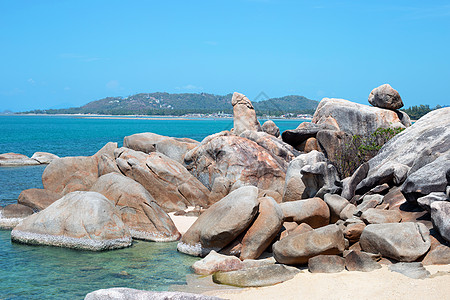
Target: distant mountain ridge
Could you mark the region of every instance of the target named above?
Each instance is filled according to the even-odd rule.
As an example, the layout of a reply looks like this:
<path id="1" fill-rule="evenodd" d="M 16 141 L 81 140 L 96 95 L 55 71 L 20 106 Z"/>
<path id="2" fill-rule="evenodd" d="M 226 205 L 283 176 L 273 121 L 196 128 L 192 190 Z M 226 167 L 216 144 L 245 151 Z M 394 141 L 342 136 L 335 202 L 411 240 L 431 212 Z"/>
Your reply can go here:
<path id="1" fill-rule="evenodd" d="M 90 114 L 127 115 L 132 114 L 155 115 L 180 115 L 188 113 L 214 113 L 218 112 L 231 113 L 232 109 L 231 100 L 233 94 L 221 95 L 217 95 L 205 93 L 190 93 L 174 94 L 159 92 L 154 93 L 141 93 L 126 97 L 110 97 L 90 102 L 83 106 L 79 107 L 63 109 L 35 110 L 26 113 L 65 114 L 74 114 L 79 113 Z M 319 102 L 302 96 L 292 95 L 278 98 L 273 98 L 253 103 L 258 114 L 264 114 L 279 115 L 287 113 L 313 113 Z"/>

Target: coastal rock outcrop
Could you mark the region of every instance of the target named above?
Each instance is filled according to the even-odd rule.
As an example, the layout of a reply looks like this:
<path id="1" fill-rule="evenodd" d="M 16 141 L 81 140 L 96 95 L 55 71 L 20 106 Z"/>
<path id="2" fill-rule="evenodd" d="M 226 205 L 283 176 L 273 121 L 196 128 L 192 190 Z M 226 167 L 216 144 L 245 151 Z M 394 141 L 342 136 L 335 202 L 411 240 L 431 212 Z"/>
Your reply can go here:
<path id="1" fill-rule="evenodd" d="M 439 232 L 442 237 L 450 243 L 450 202 L 446 201 L 436 201 L 431 204 L 431 218 L 435 227 Z"/>
<path id="2" fill-rule="evenodd" d="M 40 164 L 37 160 L 29 158 L 28 156 L 20 154 L 14 153 L 3 153 L 5 154 L 0 154 L 0 166 L 19 166 L 34 165 L 38 165 Z"/>
<path id="3" fill-rule="evenodd" d="M 232 271 L 237 270 L 244 268 L 244 263 L 238 258 L 234 256 L 230 256 L 219 254 L 213 250 L 207 255 L 207 256 L 200 260 L 194 263 L 192 266 L 193 271 L 197 274 L 204 275 L 209 275 L 219 271 L 224 272 Z"/>
<path id="4" fill-rule="evenodd" d="M 311 257 L 308 261 L 308 268 L 309 272 L 314 273 L 337 273 L 343 271 L 345 268 L 345 259 L 337 255 L 316 255 L 318 256 Z"/>
<path id="5" fill-rule="evenodd" d="M 10 204 L 0 209 L 0 229 L 12 229 L 17 225 L 25 218 L 33 214 L 33 210 L 26 206 L 19 204 Z"/>
<path id="6" fill-rule="evenodd" d="M 130 246 L 132 241 L 131 236 L 127 227 L 122 221 L 119 212 L 111 201 L 99 193 L 91 192 L 78 191 L 67 194 L 42 211 L 26 218 L 12 230 L 11 235 L 12 241 L 21 243 L 43 245 L 47 245 L 97 251 L 111 249 L 121 248 Z"/>
<path id="7" fill-rule="evenodd" d="M 403 107 L 403 103 L 399 93 L 388 84 L 384 84 L 372 90 L 369 96 L 368 100 L 370 104 L 376 107 L 390 109 L 394 110 Z"/>
<path id="8" fill-rule="evenodd" d="M 263 190 L 273 190 L 282 195 L 285 178 L 285 173 L 281 164 L 275 159 L 271 153 L 256 143 L 245 138 L 233 135 L 226 131 L 206 137 L 199 146 L 188 152 L 185 157 L 185 162 L 186 168 L 206 186 L 210 189 L 213 185 L 215 179 L 219 177 L 224 177 L 234 183 L 238 182 L 243 185 L 253 185 Z"/>
<path id="9" fill-rule="evenodd" d="M 135 299 L 136 300 L 140 299 L 163 300 L 220 300 L 221 298 L 211 296 L 207 296 L 199 294 L 188 293 L 182 292 L 160 292 L 140 290 L 128 288 L 122 288 L 121 287 L 117 288 L 101 289 L 87 294 L 84 300 L 131 300 Z"/>
<path id="10" fill-rule="evenodd" d="M 425 225 L 420 223 L 406 222 L 404 223 L 396 223 L 374 224 L 367 225 L 363 231 L 360 238 L 360 243 L 362 250 L 372 253 L 379 253 L 385 257 L 392 258 L 399 261 L 408 262 L 414 261 L 424 254 L 429 250 L 431 244 L 429 232 Z"/>
<path id="11" fill-rule="evenodd" d="M 160 242 L 177 241 L 181 236 L 170 217 L 161 208 L 150 194 L 142 185 L 127 177 L 117 173 L 110 173 L 100 177 L 90 190 L 101 194 L 113 202 L 120 212 L 123 221 L 128 227 L 133 238 Z"/>
<path id="12" fill-rule="evenodd" d="M 60 157 L 56 155 L 51 153 L 45 152 L 36 152 L 32 155 L 31 159 L 33 159 L 37 161 L 41 164 L 48 164 L 55 159 L 57 159 Z"/>
<path id="13" fill-rule="evenodd" d="M 18 203 L 27 206 L 36 211 L 39 211 L 44 209 L 50 205 L 54 202 L 62 197 L 61 193 L 57 193 L 49 190 L 43 189 L 32 188 L 32 189 L 23 190 L 20 194 L 18 198 Z"/>
<path id="14" fill-rule="evenodd" d="M 246 130 L 262 131 L 261 125 L 257 119 L 255 110 L 251 102 L 245 95 L 235 92 L 232 97 L 232 101 L 234 120 L 234 125 L 233 132 L 237 135 L 239 135 Z"/>
<path id="15" fill-rule="evenodd" d="M 184 157 L 185 153 L 194 148 L 200 143 L 192 139 L 186 138 L 179 138 L 169 137 L 160 135 L 153 133 L 147 132 L 145 133 L 140 133 L 125 137 L 123 142 L 123 146 L 134 150 L 143 152 L 147 154 L 153 152 L 157 152 L 161 153 L 174 160 L 182 164 L 184 161 Z"/>
<path id="16" fill-rule="evenodd" d="M 189 206 L 195 206 L 208 207 L 208 202 L 209 190 L 198 180 L 188 172 L 184 166 L 161 153 L 153 152 L 149 154 L 122 147 L 115 151 L 116 161 L 121 172 L 139 183 L 150 193 L 157 204 L 167 212 L 184 210 Z"/>
<path id="17" fill-rule="evenodd" d="M 294 201 L 284 202 L 279 205 L 281 208 L 284 217 L 284 221 L 291 222 L 295 222 L 299 224 L 304 223 L 308 224 L 313 228 L 317 228 L 328 225 L 330 220 L 330 211 L 326 203 L 321 199 L 316 197 L 314 198 Z"/>
<path id="18" fill-rule="evenodd" d="M 345 265 L 347 270 L 351 271 L 370 272 L 374 270 L 382 268 L 380 264 L 374 261 L 370 255 L 364 252 L 358 251 L 350 251 L 345 257 Z"/>
<path id="19" fill-rule="evenodd" d="M 280 130 L 272 120 L 267 120 L 267 121 L 263 123 L 262 128 L 263 131 L 278 138 L 280 135 Z"/>
<path id="20" fill-rule="evenodd" d="M 195 256 L 205 256 L 212 250 L 218 251 L 225 247 L 246 229 L 247 229 L 257 214 L 259 205 L 258 196 L 258 188 L 251 186 L 244 186 L 230 193 L 224 198 L 212 205 L 203 213 L 199 217 L 195 222 L 183 236 L 177 247 L 178 251 Z"/>

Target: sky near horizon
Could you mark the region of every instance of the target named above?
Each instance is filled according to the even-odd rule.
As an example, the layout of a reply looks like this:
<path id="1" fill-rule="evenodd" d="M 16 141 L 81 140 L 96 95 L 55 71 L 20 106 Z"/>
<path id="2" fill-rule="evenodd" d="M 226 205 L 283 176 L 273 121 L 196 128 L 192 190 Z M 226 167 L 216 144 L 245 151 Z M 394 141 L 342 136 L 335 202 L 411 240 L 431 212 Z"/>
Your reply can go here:
<path id="1" fill-rule="evenodd" d="M 261 91 L 271 97 L 299 94 L 317 101 L 325 97 L 342 98 L 365 104 L 371 89 L 387 82 L 399 92 L 406 107 L 422 104 L 435 105 L 450 105 L 448 90 L 450 86 L 450 1 L 289 1 L 263 0 L 223 1 L 130 1 L 0 0 L 0 112 L 7 109 L 17 111 L 78 106 L 109 96 L 126 96 L 143 92 L 193 93 L 203 92 L 223 95 L 236 91 L 246 94 L 252 101 Z"/>

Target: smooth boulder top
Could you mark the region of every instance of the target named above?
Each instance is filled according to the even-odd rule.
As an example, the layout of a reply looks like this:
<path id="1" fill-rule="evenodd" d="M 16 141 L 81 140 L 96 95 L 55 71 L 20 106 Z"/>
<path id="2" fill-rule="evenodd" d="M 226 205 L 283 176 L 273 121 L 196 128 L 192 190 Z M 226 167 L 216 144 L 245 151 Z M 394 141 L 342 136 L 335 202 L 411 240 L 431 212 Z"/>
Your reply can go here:
<path id="1" fill-rule="evenodd" d="M 262 128 L 263 131 L 278 138 L 280 135 L 280 130 L 272 120 L 267 120 L 267 121 L 263 123 Z"/>
<path id="2" fill-rule="evenodd" d="M 36 152 L 32 155 L 31 159 L 35 159 L 37 161 L 41 164 L 48 164 L 55 159 L 57 159 L 60 157 L 56 155 L 51 153 L 45 152 Z"/>
<path id="3" fill-rule="evenodd" d="M 11 204 L 1 208 L 0 206 L 0 229 L 12 229 L 16 226 L 25 218 L 33 214 L 33 210 L 26 206 L 19 204 Z"/>
<path id="4" fill-rule="evenodd" d="M 319 104 L 312 119 L 312 123 L 319 124 L 335 124 L 336 129 L 352 135 L 366 135 L 371 134 L 379 128 L 404 128 L 409 127 L 411 123 L 408 116 L 403 113 L 356 103 L 344 99 L 324 98 Z"/>
<path id="5" fill-rule="evenodd" d="M 234 134 L 239 135 L 246 130 L 262 131 L 261 125 L 257 119 L 255 110 L 251 102 L 245 95 L 235 92 L 232 97 L 232 102 L 234 118 Z"/>
<path id="6" fill-rule="evenodd" d="M 39 165 L 40 163 L 36 160 L 28 157 L 28 156 L 20 154 L 14 153 L 3 153 L 5 154 L 0 154 L 0 166 L 16 166 L 35 165 Z"/>
<path id="7" fill-rule="evenodd" d="M 390 109 L 400 109 L 404 105 L 400 96 L 399 93 L 388 84 L 384 84 L 372 90 L 369 96 L 368 100 L 370 104 L 376 107 Z"/>
<path id="8" fill-rule="evenodd" d="M 96 251 L 128 247 L 132 242 L 130 233 L 126 225 L 122 222 L 120 214 L 112 202 L 102 195 L 95 192 L 83 192 L 79 191 L 70 193 L 58 200 L 42 211 L 26 218 L 17 226 L 12 230 L 11 235 L 12 241 L 21 243 L 43 245 L 47 245 L 79 249 Z"/>

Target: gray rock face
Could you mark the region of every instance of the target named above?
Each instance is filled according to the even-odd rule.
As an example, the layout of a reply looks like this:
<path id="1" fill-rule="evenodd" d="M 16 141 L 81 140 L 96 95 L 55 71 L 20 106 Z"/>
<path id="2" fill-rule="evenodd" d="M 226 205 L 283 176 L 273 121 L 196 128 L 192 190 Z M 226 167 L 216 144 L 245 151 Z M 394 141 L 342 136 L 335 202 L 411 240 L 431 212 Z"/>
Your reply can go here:
<path id="1" fill-rule="evenodd" d="M 91 191 L 97 192 L 103 195 L 110 200 L 120 211 L 122 220 L 128 227 L 133 238 L 161 242 L 177 241 L 181 236 L 173 222 L 164 210 L 158 205 L 150 194 L 142 185 L 127 177 L 117 173 L 110 173 L 100 177 L 95 184 L 91 187 Z"/>
<path id="2" fill-rule="evenodd" d="M 185 164 L 187 169 L 207 187 L 211 188 L 216 178 L 220 177 L 224 177 L 234 183 L 239 182 L 243 185 L 252 185 L 264 190 L 273 190 L 282 195 L 285 178 L 285 173 L 282 166 L 278 162 L 271 153 L 256 143 L 245 138 L 232 135 L 228 132 L 223 132 L 205 138 L 198 147 L 188 152 L 185 157 Z"/>
<path id="3" fill-rule="evenodd" d="M 219 251 L 233 240 L 249 226 L 257 214 L 259 204 L 258 199 L 258 188 L 251 186 L 244 186 L 230 193 L 226 197 L 212 205 L 203 213 L 199 217 L 196 221 L 183 236 L 177 247 L 178 251 L 195 256 L 205 256 L 212 250 Z"/>
<path id="4" fill-rule="evenodd" d="M 122 173 L 140 183 L 153 197 L 156 203 L 167 212 L 183 210 L 190 206 L 195 206 L 208 207 L 208 202 L 209 190 L 198 180 L 188 172 L 184 166 L 161 153 L 155 152 L 147 154 L 122 147 L 115 151 L 116 161 Z"/>
<path id="5" fill-rule="evenodd" d="M 251 268 L 228 272 L 218 272 L 213 275 L 213 280 L 215 283 L 224 284 L 241 287 L 255 287 L 268 286 L 283 282 L 292 279 L 297 274 L 301 272 L 298 269 L 277 264 L 272 265 L 268 265 L 260 267 Z"/>
<path id="6" fill-rule="evenodd" d="M 384 84 L 372 90 L 370 94 L 368 99 L 369 103 L 376 107 L 390 109 L 394 110 L 395 109 L 399 109 L 403 107 L 403 103 L 399 93 L 388 84 Z"/>
<path id="7" fill-rule="evenodd" d="M 232 98 L 232 102 L 234 118 L 234 134 L 239 135 L 246 130 L 262 131 L 261 125 L 257 119 L 255 110 L 251 102 L 245 95 L 235 92 Z"/>
<path id="8" fill-rule="evenodd" d="M 111 288 L 109 289 L 101 289 L 87 294 L 84 300 L 152 300 L 214 300 L 218 300 L 222 298 L 182 292 L 158 292 L 139 290 L 127 288 Z"/>
<path id="9" fill-rule="evenodd" d="M 324 200 L 327 205 L 328 205 L 330 212 L 330 223 L 334 223 L 340 219 L 340 214 L 343 209 L 349 204 L 350 204 L 348 200 L 338 195 L 334 194 L 325 194 L 324 196 Z"/>
<path id="10" fill-rule="evenodd" d="M 430 276 L 430 272 L 426 270 L 420 262 L 411 262 L 409 263 L 399 263 L 393 264 L 389 266 L 389 270 L 393 272 L 397 272 L 408 277 L 415 279 L 424 279 L 429 277 Z"/>
<path id="11" fill-rule="evenodd" d="M 283 141 L 291 145 L 296 148 L 306 141 L 311 138 L 315 138 L 318 132 L 322 130 L 336 130 L 336 127 L 325 124 L 317 124 L 309 122 L 302 122 L 296 129 L 292 130 L 287 130 L 282 133 L 282 137 Z"/>
<path id="12" fill-rule="evenodd" d="M 190 150 L 196 147 L 200 142 L 191 139 L 185 138 L 176 138 L 159 135 L 154 133 L 147 132 L 124 137 L 124 141 L 123 146 L 134 150 L 143 152 L 147 154 L 153 152 L 157 152 L 161 153 L 174 160 L 182 164 L 184 161 L 184 155 Z"/>
<path id="13" fill-rule="evenodd" d="M 405 223 L 397 223 L 371 224 L 366 226 L 360 238 L 360 243 L 362 250 L 372 253 L 379 253 L 384 256 L 403 262 L 409 262 L 414 261 L 424 254 L 429 250 L 431 244 L 429 232 L 425 225 L 418 223 L 407 222 Z"/>
<path id="14" fill-rule="evenodd" d="M 316 198 L 286 202 L 280 204 L 281 209 L 283 213 L 285 221 L 290 222 L 305 223 L 309 225 L 313 228 L 318 228 L 329 224 L 330 218 L 330 211 L 326 203 L 321 199 L 316 197 Z"/>
<path id="15" fill-rule="evenodd" d="M 444 239 L 450 242 L 450 202 L 446 201 L 436 201 L 431 204 L 431 217 L 433 224 L 437 229 L 441 235 Z"/>
<path id="16" fill-rule="evenodd" d="M 345 263 L 347 270 L 352 271 L 370 272 L 377 269 L 381 268 L 380 264 L 374 261 L 370 255 L 366 253 L 358 251 L 351 251 L 345 258 Z"/>
<path id="17" fill-rule="evenodd" d="M 283 211 L 273 198 L 268 197 L 258 198 L 259 202 L 259 212 L 255 220 L 245 234 L 242 240 L 242 247 L 240 257 L 241 260 L 250 259 L 256 259 L 265 251 L 275 238 L 281 229 L 283 222 Z"/>
<path id="18" fill-rule="evenodd" d="M 45 152 L 36 152 L 32 155 L 31 159 L 33 159 L 37 161 L 41 164 L 48 164 L 55 159 L 57 159 L 60 157 L 56 155 L 51 153 Z"/>
<path id="19" fill-rule="evenodd" d="M 336 194 L 342 189 L 338 186 L 340 181 L 336 168 L 331 164 L 327 162 L 319 162 L 312 165 L 306 165 L 301 169 L 302 179 L 305 185 L 305 193 L 309 198 L 314 197 L 318 197 L 323 198 L 325 194 L 329 193 Z"/>
<path id="20" fill-rule="evenodd" d="M 343 271 L 345 268 L 345 259 L 339 256 L 335 255 L 320 255 L 312 257 L 308 261 L 308 270 L 312 273 L 337 273 Z"/>
<path id="21" fill-rule="evenodd" d="M 14 153 L 3 153 L 5 154 L 0 154 L 0 166 L 18 166 L 35 165 L 39 165 L 40 163 L 34 159 L 32 159 L 25 155 Z"/>
<path id="22" fill-rule="evenodd" d="M 289 162 L 301 153 L 296 150 L 290 145 L 285 143 L 279 139 L 271 135 L 264 132 L 259 132 L 247 130 L 240 134 L 240 136 L 248 139 L 255 142 L 260 146 L 269 151 L 281 166 L 283 166 L 283 170 L 286 170 Z"/>
<path id="23" fill-rule="evenodd" d="M 334 99 L 324 98 L 319 104 L 313 117 L 312 123 L 319 124 L 335 124 L 339 130 L 352 135 L 368 135 L 380 128 L 405 128 L 411 125 L 409 118 L 406 119 L 408 120 L 400 119 L 405 117 L 392 110 L 378 108 L 360 104 L 341 99 Z"/>
<path id="24" fill-rule="evenodd" d="M 380 184 L 391 180 L 396 172 L 402 173 L 396 170 L 405 166 L 409 168 L 404 182 L 402 186 L 402 192 L 406 194 L 414 194 L 416 193 L 424 195 L 434 192 L 445 192 L 447 184 L 446 173 L 450 167 L 448 163 L 449 159 L 444 157 L 450 154 L 450 115 L 450 108 L 442 108 L 433 111 L 424 116 L 413 125 L 394 137 L 383 146 L 376 156 L 369 161 L 369 171 L 367 176 L 358 186 L 358 190 L 368 190 L 373 187 Z M 430 166 L 427 166 L 432 163 L 438 159 L 440 160 Z M 387 172 L 390 168 L 393 171 Z"/>
<path id="25" fill-rule="evenodd" d="M 44 209 L 50 205 L 54 202 L 62 197 L 62 195 L 58 193 L 43 189 L 38 189 L 35 188 L 31 189 L 23 190 L 20 194 L 18 198 L 18 203 L 27 206 L 36 211 L 39 211 Z"/>
<path id="26" fill-rule="evenodd" d="M 194 263 L 192 266 L 193 271 L 197 274 L 204 275 L 209 275 L 219 271 L 223 272 L 227 272 L 241 269 L 244 267 L 244 263 L 238 258 L 234 256 L 230 256 L 219 254 L 213 250 L 206 256 L 206 257 Z"/>
<path id="27" fill-rule="evenodd" d="M 399 211 L 395 210 L 383 210 L 374 208 L 370 208 L 368 209 L 362 213 L 361 218 L 365 222 L 369 224 L 395 223 L 401 222 L 402 218 L 402 217 Z"/>
<path id="28" fill-rule="evenodd" d="M 438 246 L 428 252 L 426 256 L 424 258 L 422 262 L 425 265 L 433 265 L 450 264 L 450 247 L 445 245 L 438 245 Z"/>
<path id="29" fill-rule="evenodd" d="M 262 130 L 265 132 L 278 138 L 280 135 L 280 131 L 278 127 L 276 125 L 272 120 L 267 120 L 269 121 L 264 122 L 262 126 Z"/>
<path id="30" fill-rule="evenodd" d="M 302 179 L 303 175 L 301 172 L 302 168 L 307 165 L 316 163 L 326 161 L 324 154 L 317 151 L 312 151 L 308 153 L 300 155 L 290 162 L 286 173 L 286 177 L 283 198 L 283 202 L 294 201 L 309 198 L 305 193 L 306 186 Z"/>
<path id="31" fill-rule="evenodd" d="M 445 193 L 441 192 L 433 192 L 423 197 L 421 197 L 417 199 L 417 203 L 424 209 L 429 212 L 431 212 L 431 204 L 436 201 L 450 201 L 450 200 Z"/>
<path id="32" fill-rule="evenodd" d="M 19 204 L 10 204 L 0 209 L 0 229 L 12 229 L 17 225 L 25 218 L 33 214 L 33 210 L 26 206 Z"/>
<path id="33" fill-rule="evenodd" d="M 367 162 L 361 165 L 353 174 L 348 180 L 344 181 L 343 180 L 343 184 L 341 196 L 350 201 L 355 194 L 355 191 L 358 184 L 366 177 L 369 170 L 369 166 Z"/>
<path id="34" fill-rule="evenodd" d="M 131 236 L 128 229 L 121 219 L 120 214 L 112 202 L 99 193 L 91 192 L 73 192 L 56 201 L 44 210 L 28 217 L 15 227 L 11 233 L 11 241 L 29 244 L 47 245 L 97 251 L 127 247 L 131 245 Z"/>
<path id="35" fill-rule="evenodd" d="M 345 243 L 342 230 L 336 225 L 332 224 L 310 231 L 299 233 L 292 233 L 287 236 L 273 245 L 273 253 L 277 262 L 287 264 L 306 264 L 311 257 L 322 254 L 341 254 L 345 248 Z"/>

